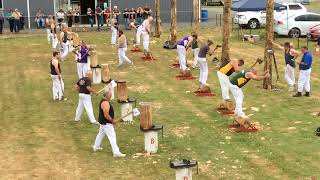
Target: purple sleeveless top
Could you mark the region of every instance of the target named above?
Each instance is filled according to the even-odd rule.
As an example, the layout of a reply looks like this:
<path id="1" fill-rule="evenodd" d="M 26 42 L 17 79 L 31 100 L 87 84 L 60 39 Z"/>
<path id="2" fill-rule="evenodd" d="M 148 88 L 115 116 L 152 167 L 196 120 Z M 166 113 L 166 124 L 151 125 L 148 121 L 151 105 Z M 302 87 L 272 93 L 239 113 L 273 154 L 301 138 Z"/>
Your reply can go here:
<path id="1" fill-rule="evenodd" d="M 78 60 L 79 63 L 87 63 L 87 47 L 82 47 L 82 45 L 80 49 L 81 59 Z"/>
<path id="2" fill-rule="evenodd" d="M 189 36 L 185 36 L 184 38 L 179 41 L 177 45 L 185 46 L 184 41 L 188 41 Z"/>

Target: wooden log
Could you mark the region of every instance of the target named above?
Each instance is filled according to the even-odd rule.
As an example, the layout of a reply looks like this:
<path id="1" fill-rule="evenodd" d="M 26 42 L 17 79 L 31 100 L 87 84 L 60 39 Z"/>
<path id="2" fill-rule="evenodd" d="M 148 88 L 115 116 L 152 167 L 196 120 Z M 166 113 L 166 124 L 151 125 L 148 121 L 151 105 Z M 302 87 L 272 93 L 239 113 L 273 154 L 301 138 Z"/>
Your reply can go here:
<path id="1" fill-rule="evenodd" d="M 230 101 L 228 101 L 227 100 L 226 105 L 227 110 L 231 110 L 230 111 L 235 109 L 235 105 L 234 102 Z"/>
<path id="2" fill-rule="evenodd" d="M 230 49 L 229 44 L 230 34 L 231 16 L 231 0 L 225 0 L 224 2 L 223 19 L 224 24 L 223 25 L 223 37 L 222 50 L 221 63 L 223 64 L 230 59 Z"/>
<path id="3" fill-rule="evenodd" d="M 237 123 L 241 126 L 247 129 L 247 128 L 251 127 L 251 124 L 248 118 L 245 118 L 237 116 L 235 118 L 236 123 Z"/>
<path id="4" fill-rule="evenodd" d="M 139 103 L 140 107 L 140 127 L 145 130 L 147 130 L 151 128 L 152 126 L 152 108 L 151 103 L 144 102 L 140 102 L 142 103 Z"/>
<path id="5" fill-rule="evenodd" d="M 155 0 L 155 16 L 156 20 L 154 21 L 156 21 L 155 32 L 155 37 L 160 38 L 161 34 L 161 26 L 160 11 L 160 0 Z"/>
<path id="6" fill-rule="evenodd" d="M 188 77 L 192 76 L 191 71 L 189 70 L 181 70 L 180 72 L 181 76 Z"/>
<path id="7" fill-rule="evenodd" d="M 102 67 L 102 82 L 106 82 L 110 81 L 111 78 L 110 77 L 109 65 L 107 64 L 103 64 L 101 65 Z"/>
<path id="8" fill-rule="evenodd" d="M 98 66 L 98 62 L 97 53 L 94 49 L 93 51 L 91 51 L 90 57 L 90 61 L 91 67 L 94 67 Z"/>
<path id="9" fill-rule="evenodd" d="M 171 0 L 171 28 L 170 32 L 171 32 L 170 44 L 176 44 L 177 40 L 177 0 Z"/>
<path id="10" fill-rule="evenodd" d="M 199 0 L 193 0 L 193 31 L 198 34 L 199 32 L 199 23 L 200 25 L 199 20 Z"/>
<path id="11" fill-rule="evenodd" d="M 202 86 L 199 88 L 199 92 L 202 93 L 211 93 L 211 91 L 210 87 L 205 85 L 206 86 Z"/>
<path id="12" fill-rule="evenodd" d="M 128 92 L 127 88 L 126 81 L 118 81 L 117 84 L 117 91 L 118 101 L 121 102 L 127 102 L 128 100 Z"/>

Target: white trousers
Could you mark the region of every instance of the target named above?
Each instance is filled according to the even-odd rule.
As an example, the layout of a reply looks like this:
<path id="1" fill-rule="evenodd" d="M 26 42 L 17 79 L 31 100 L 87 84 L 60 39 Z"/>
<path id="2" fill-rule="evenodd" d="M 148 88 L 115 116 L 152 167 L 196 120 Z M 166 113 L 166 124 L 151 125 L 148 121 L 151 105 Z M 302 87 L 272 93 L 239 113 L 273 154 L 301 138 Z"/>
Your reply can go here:
<path id="1" fill-rule="evenodd" d="M 65 60 L 69 52 L 69 47 L 70 49 L 69 44 L 70 44 L 68 40 L 66 43 L 62 43 L 61 48 L 61 53 L 60 51 L 61 57 L 62 58 L 60 59 Z"/>
<path id="2" fill-rule="evenodd" d="M 143 44 L 144 50 L 149 51 L 149 40 L 150 42 L 149 38 L 149 34 L 146 32 L 142 32 L 143 42 Z"/>
<path id="3" fill-rule="evenodd" d="M 58 44 L 59 43 L 58 38 L 53 35 L 52 36 L 52 48 L 55 49 L 57 48 Z"/>
<path id="4" fill-rule="evenodd" d="M 217 75 L 219 80 L 221 89 L 222 97 L 224 100 L 228 100 L 230 99 L 229 94 L 229 87 L 233 84 L 231 84 L 229 79 L 227 75 L 224 74 L 219 71 L 217 71 Z"/>
<path id="5" fill-rule="evenodd" d="M 143 26 L 141 26 L 137 29 L 136 38 L 136 45 L 139 46 L 140 46 L 141 40 L 142 28 L 141 27 Z"/>
<path id="6" fill-rule="evenodd" d="M 117 29 L 116 28 L 112 26 L 111 29 L 112 36 L 111 39 L 111 43 L 112 45 L 116 45 L 117 35 Z"/>
<path id="7" fill-rule="evenodd" d="M 76 110 L 76 114 L 75 121 L 80 121 L 80 118 L 84 109 L 85 109 L 91 123 L 95 123 L 96 121 L 96 120 L 94 116 L 93 109 L 92 105 L 91 98 L 90 94 L 79 93 L 79 99 L 78 106 Z"/>
<path id="8" fill-rule="evenodd" d="M 61 100 L 64 95 L 63 94 L 64 88 L 64 84 L 62 78 L 60 82 L 58 75 L 50 75 L 52 79 L 53 85 L 52 87 L 53 97 L 54 100 L 58 99 Z"/>
<path id="9" fill-rule="evenodd" d="M 198 57 L 198 62 L 200 66 L 200 71 L 199 82 L 203 85 L 205 85 L 207 83 L 208 75 L 208 67 L 207 63 L 206 58 L 202 58 Z"/>
<path id="10" fill-rule="evenodd" d="M 126 62 L 131 63 L 130 59 L 126 56 L 125 52 L 127 51 L 127 48 L 119 48 L 118 50 L 119 64 L 120 65 Z"/>
<path id="11" fill-rule="evenodd" d="M 112 124 L 108 124 L 108 123 L 105 125 L 100 125 L 99 131 L 96 137 L 94 145 L 94 148 L 98 149 L 101 145 L 103 138 L 104 138 L 106 134 L 108 138 L 111 146 L 112 148 L 113 155 L 117 155 L 121 154 L 121 153 L 118 146 L 116 142 L 116 135 L 114 127 Z"/>
<path id="12" fill-rule="evenodd" d="M 198 56 L 200 49 L 201 48 L 195 48 L 197 49 L 192 49 L 194 57 L 193 66 L 196 67 L 198 63 Z"/>
<path id="13" fill-rule="evenodd" d="M 242 91 L 242 89 L 235 85 L 231 85 L 230 88 L 231 92 L 234 97 L 236 104 L 235 111 L 235 115 L 238 116 L 242 117 L 246 115 L 245 114 L 242 110 L 242 106 L 244 97 L 244 95 Z"/>
<path id="14" fill-rule="evenodd" d="M 186 62 L 186 50 L 184 46 L 178 45 L 177 44 L 177 48 L 179 60 L 180 68 L 181 70 L 185 70 L 187 69 Z"/>
<path id="15" fill-rule="evenodd" d="M 302 92 L 303 90 L 303 88 L 306 92 L 310 92 L 310 82 L 311 68 L 307 70 L 300 70 L 299 74 L 298 87 L 298 92 Z"/>
<path id="16" fill-rule="evenodd" d="M 88 63 L 78 63 L 77 61 L 77 69 L 78 77 L 79 79 L 83 78 L 88 70 Z"/>
<path id="17" fill-rule="evenodd" d="M 290 87 L 294 86 L 295 84 L 295 68 L 291 66 L 288 64 L 287 64 L 285 68 L 285 78 Z"/>
<path id="18" fill-rule="evenodd" d="M 47 39 L 50 44 L 52 38 L 52 34 L 50 29 L 46 29 L 47 35 Z"/>

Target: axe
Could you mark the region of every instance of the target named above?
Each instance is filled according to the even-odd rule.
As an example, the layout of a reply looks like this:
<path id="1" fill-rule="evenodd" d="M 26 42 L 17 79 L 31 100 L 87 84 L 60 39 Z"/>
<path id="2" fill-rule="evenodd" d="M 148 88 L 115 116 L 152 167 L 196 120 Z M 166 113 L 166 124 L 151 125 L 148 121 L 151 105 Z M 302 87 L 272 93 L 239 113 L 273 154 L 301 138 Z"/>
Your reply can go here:
<path id="1" fill-rule="evenodd" d="M 257 63 L 262 64 L 263 60 L 259 58 L 258 57 L 256 61 L 250 68 L 251 70 L 254 66 L 255 68 L 255 66 Z"/>

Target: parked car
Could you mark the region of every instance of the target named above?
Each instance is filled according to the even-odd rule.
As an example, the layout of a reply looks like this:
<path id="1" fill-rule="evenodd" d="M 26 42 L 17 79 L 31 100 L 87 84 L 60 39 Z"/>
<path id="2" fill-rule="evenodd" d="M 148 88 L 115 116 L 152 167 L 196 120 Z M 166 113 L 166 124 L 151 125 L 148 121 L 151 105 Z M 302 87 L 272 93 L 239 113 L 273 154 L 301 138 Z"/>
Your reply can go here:
<path id="1" fill-rule="evenodd" d="M 205 3 L 205 5 L 208 5 L 206 6 L 211 5 L 215 5 L 219 4 L 220 5 L 224 5 L 224 1 L 222 0 L 206 0 Z"/>
<path id="2" fill-rule="evenodd" d="M 275 2 L 279 3 L 283 3 L 287 2 L 294 3 L 309 4 L 310 4 L 311 0 L 275 0 Z"/>
<path id="3" fill-rule="evenodd" d="M 234 19 L 234 23 L 239 24 L 239 26 L 244 27 L 249 27 L 247 28 L 255 29 L 265 25 L 266 23 L 266 11 L 248 11 L 244 12 L 239 12 L 235 15 Z M 275 10 L 274 13 L 274 19 L 277 19 L 281 17 L 289 17 L 294 14 L 298 13 L 307 12 L 307 10 L 302 4 L 298 3 L 284 3 L 282 4 L 286 6 L 286 10 Z"/>
<path id="4" fill-rule="evenodd" d="M 318 38 L 319 36 L 320 38 L 320 24 L 315 26 L 311 28 L 310 27 L 309 33 L 307 35 L 308 38 L 312 40 L 317 40 Z"/>
<path id="5" fill-rule="evenodd" d="M 308 12 L 304 13 L 302 13 L 294 15 L 286 19 L 280 19 L 276 21 L 275 22 L 274 27 L 274 31 L 276 34 L 283 35 L 287 35 L 290 37 L 296 37 L 305 36 L 309 33 L 310 29 L 311 28 L 319 24 L 320 24 L 320 14 L 319 14 Z"/>

